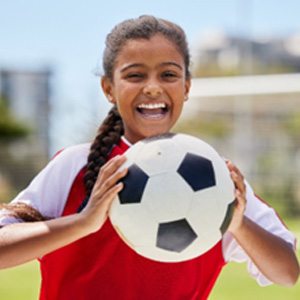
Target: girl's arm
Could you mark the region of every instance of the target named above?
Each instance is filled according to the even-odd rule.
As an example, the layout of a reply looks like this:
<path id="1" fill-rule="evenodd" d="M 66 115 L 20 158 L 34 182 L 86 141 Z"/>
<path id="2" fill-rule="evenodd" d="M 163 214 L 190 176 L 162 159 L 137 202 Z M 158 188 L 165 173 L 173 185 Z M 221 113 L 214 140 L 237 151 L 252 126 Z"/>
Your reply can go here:
<path id="1" fill-rule="evenodd" d="M 89 229 L 81 215 L 77 214 L 59 218 L 47 221 L 39 222 L 17 223 L 5 226 L 0 229 L 0 269 L 5 268 L 12 267 L 26 262 L 42 256 L 48 253 L 66 245 L 88 234 L 89 234 Z"/>
<path id="2" fill-rule="evenodd" d="M 236 206 L 232 221 L 228 229 L 240 245 L 263 274 L 270 280 L 275 283 L 287 286 L 291 286 L 295 284 L 299 276 L 299 265 L 292 245 L 288 243 L 279 237 L 269 232 L 252 221 L 244 215 L 244 213 L 246 206 L 246 188 L 244 183 L 244 179 L 240 172 L 232 163 L 228 161 L 227 164 L 236 187 Z"/>
<path id="3" fill-rule="evenodd" d="M 117 194 L 122 188 L 122 183 L 116 183 L 126 174 L 127 170 L 117 171 L 124 162 L 125 158 L 121 156 L 112 159 L 106 165 L 102 167 L 91 195 L 89 203 L 81 213 L 41 222 L 19 223 L 8 225 L 0 229 L 0 268 L 6 268 L 18 265 L 39 257 L 73 242 L 100 229 L 107 217 L 110 204 Z"/>

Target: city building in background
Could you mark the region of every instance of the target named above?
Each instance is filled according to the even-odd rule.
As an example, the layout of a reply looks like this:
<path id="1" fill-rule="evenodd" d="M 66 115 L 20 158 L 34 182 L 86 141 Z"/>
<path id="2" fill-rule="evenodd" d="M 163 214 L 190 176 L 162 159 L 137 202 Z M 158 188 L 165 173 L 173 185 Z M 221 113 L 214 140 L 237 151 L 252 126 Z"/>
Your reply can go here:
<path id="1" fill-rule="evenodd" d="M 221 30 L 209 31 L 202 35 L 194 45 L 193 50 L 193 75 L 196 77 L 209 77 L 224 76 L 257 74 L 300 73 L 300 32 L 288 35 L 282 37 L 278 36 L 270 37 L 263 36 L 247 37 L 236 36 L 230 35 Z"/>

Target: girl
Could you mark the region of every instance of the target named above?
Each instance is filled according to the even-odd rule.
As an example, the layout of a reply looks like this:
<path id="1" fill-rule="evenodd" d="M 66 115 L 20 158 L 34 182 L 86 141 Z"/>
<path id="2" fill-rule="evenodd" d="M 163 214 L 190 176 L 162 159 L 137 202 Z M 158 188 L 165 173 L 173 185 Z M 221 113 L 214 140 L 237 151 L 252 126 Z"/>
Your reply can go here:
<path id="1" fill-rule="evenodd" d="M 121 180 L 128 170 L 118 171 L 125 160 L 123 154 L 129 146 L 143 138 L 168 132 L 178 119 L 190 89 L 189 54 L 184 32 L 176 24 L 149 16 L 143 16 L 139 18 L 125 21 L 115 27 L 107 37 L 103 60 L 104 74 L 101 81 L 103 91 L 113 106 L 91 146 L 86 144 L 68 148 L 55 157 L 24 191 L 2 210 L 0 237 L 0 267 L 5 268 L 17 265 L 36 258 L 40 259 L 42 279 L 40 299 L 60 300 L 71 299 L 81 300 L 106 299 L 110 300 L 121 299 L 207 299 L 216 279 L 225 263 L 232 260 L 248 262 L 250 272 L 262 286 L 272 282 L 289 286 L 295 284 L 299 275 L 299 267 L 293 248 L 295 238 L 281 223 L 272 209 L 268 207 L 255 196 L 239 171 L 231 162 L 227 162 L 236 188 L 237 203 L 232 221 L 222 241 L 200 257 L 182 263 L 159 263 L 139 256 L 122 242 L 114 230 L 107 216 L 111 202 L 122 187 Z"/>

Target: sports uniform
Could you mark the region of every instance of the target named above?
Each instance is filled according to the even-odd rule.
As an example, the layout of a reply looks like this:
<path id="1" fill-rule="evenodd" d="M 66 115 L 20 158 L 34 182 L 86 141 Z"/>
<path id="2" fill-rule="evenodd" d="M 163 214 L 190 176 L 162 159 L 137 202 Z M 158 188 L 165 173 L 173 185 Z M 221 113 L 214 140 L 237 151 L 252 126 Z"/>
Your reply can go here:
<path id="1" fill-rule="evenodd" d="M 42 280 L 40 300 L 61 300 L 69 299 L 82 300 L 102 300 L 177 299 L 198 300 L 207 298 L 222 268 L 228 261 L 247 262 L 250 274 L 255 277 L 260 285 L 266 285 L 272 283 L 263 276 L 228 231 L 221 241 L 210 250 L 199 257 L 185 262 L 175 263 L 160 263 L 145 258 L 137 254 L 120 239 L 108 219 L 100 230 L 40 258 Z M 23 191 L 12 201 L 17 202 L 24 202 L 34 207 L 45 216 L 54 218 L 75 213 L 85 197 L 85 190 L 83 180 L 90 144 L 84 144 L 68 148 L 54 158 L 41 172 L 24 191 Z M 254 194 L 251 188 L 247 183 L 247 206 L 245 215 L 270 232 L 281 237 L 291 244 L 295 244 L 295 238 L 285 227 L 278 218 L 274 210 L 258 199 Z M 130 145 L 123 137 L 119 144 L 113 148 L 110 158 L 118 154 L 123 154 Z M 0 219 L 0 226 L 19 221 L 11 217 L 3 209 Z"/>

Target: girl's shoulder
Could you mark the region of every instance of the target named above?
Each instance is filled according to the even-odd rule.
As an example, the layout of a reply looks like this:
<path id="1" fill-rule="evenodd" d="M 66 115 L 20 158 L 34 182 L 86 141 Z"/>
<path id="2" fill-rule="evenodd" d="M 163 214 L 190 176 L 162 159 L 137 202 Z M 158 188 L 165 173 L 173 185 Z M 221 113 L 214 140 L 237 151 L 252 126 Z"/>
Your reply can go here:
<path id="1" fill-rule="evenodd" d="M 81 144 L 75 145 L 60 149 L 60 150 L 55 153 L 50 161 L 50 164 L 52 161 L 57 162 L 61 162 L 76 161 L 79 159 L 83 159 L 87 160 L 88 155 L 90 150 L 90 143 L 85 143 Z"/>

